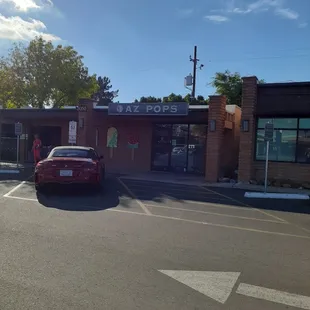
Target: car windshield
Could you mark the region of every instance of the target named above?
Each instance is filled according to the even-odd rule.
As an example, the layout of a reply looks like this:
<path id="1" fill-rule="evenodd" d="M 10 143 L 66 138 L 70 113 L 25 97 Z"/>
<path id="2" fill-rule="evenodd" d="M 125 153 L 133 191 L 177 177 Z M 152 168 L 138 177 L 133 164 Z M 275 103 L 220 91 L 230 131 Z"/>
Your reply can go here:
<path id="1" fill-rule="evenodd" d="M 66 157 L 83 158 L 93 158 L 94 156 L 94 155 L 91 151 L 87 150 L 79 149 L 73 149 L 69 148 L 71 149 L 57 149 L 51 152 L 52 153 L 48 156 L 51 158 L 52 157 Z"/>

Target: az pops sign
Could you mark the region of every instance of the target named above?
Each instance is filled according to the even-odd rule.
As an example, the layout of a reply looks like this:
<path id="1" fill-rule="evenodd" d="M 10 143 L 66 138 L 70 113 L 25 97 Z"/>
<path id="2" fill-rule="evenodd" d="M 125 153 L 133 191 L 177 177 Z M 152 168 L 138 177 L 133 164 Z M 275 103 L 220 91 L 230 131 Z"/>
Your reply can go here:
<path id="1" fill-rule="evenodd" d="M 188 103 L 184 102 L 179 103 L 165 103 L 155 104 L 157 103 L 151 104 L 144 103 L 134 104 L 130 104 L 110 103 L 108 110 L 108 115 L 157 115 L 155 116 L 164 115 L 188 115 Z"/>

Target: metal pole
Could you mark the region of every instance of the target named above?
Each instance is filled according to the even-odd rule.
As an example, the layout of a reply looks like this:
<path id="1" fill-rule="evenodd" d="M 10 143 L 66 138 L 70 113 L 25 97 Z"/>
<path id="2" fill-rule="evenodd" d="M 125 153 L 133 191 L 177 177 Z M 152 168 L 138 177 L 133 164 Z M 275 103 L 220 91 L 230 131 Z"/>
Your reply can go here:
<path id="1" fill-rule="evenodd" d="M 192 97 L 193 101 L 195 99 L 196 91 L 196 78 L 197 62 L 197 46 L 194 47 L 194 51 L 193 68 L 193 80 L 192 93 Z"/>
<path id="2" fill-rule="evenodd" d="M 17 154 L 17 160 L 16 158 L 17 164 L 17 168 L 19 168 L 19 136 L 17 136 L 17 152 L 16 156 Z"/>
<path id="3" fill-rule="evenodd" d="M 264 189 L 264 193 L 267 193 L 268 177 L 268 169 L 269 153 L 269 148 L 270 142 L 271 141 L 267 140 L 266 149 L 266 154 L 265 171 L 265 180 Z"/>

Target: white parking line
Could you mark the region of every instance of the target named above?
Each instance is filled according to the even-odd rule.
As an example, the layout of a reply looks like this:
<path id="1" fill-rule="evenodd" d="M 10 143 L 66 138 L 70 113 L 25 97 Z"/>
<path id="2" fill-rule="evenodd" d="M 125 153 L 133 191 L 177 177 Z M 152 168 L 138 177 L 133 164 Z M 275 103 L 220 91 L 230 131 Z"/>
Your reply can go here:
<path id="1" fill-rule="evenodd" d="M 7 193 L 2 196 L 4 197 L 8 197 L 13 193 L 20 188 L 25 184 L 26 184 L 27 181 L 24 181 L 22 182 L 16 186 L 8 192 Z"/>
<path id="2" fill-rule="evenodd" d="M 239 216 L 226 214 L 221 213 L 207 212 L 209 211 L 192 210 L 188 209 L 171 207 L 159 205 L 149 204 L 144 204 L 148 207 L 168 209 L 179 211 L 183 211 L 188 212 L 203 214 L 219 216 L 226 217 L 241 219 L 248 220 L 259 221 L 264 222 L 268 222 L 282 224 L 288 224 L 288 223 L 281 221 L 265 219 L 260 219 L 256 218 Z"/>
<path id="3" fill-rule="evenodd" d="M 117 178 L 117 179 L 119 182 L 125 189 L 129 194 L 137 203 L 141 208 L 147 215 L 151 215 L 151 213 L 143 203 L 138 199 L 137 198 L 134 194 L 120 178 Z"/>
<path id="4" fill-rule="evenodd" d="M 229 200 L 236 202 L 245 206 L 249 208 L 251 208 L 261 213 L 278 220 L 278 221 L 287 222 L 287 221 L 281 218 L 259 209 L 247 204 L 235 199 L 223 194 L 217 192 L 203 186 L 200 187 L 207 191 L 208 191 L 223 197 Z"/>
<path id="5" fill-rule="evenodd" d="M 36 199 L 32 198 L 26 198 L 14 196 L 3 196 L 6 198 L 15 199 L 20 200 L 29 201 L 40 202 Z"/>
<path id="6" fill-rule="evenodd" d="M 135 212 L 131 211 L 114 209 L 109 209 L 105 211 L 124 213 L 136 215 L 146 216 L 150 218 L 157 218 L 171 220 L 190 223 L 222 228 L 232 229 L 241 231 L 245 231 L 259 233 L 273 235 L 289 237 L 291 237 L 310 240 L 310 236 L 303 235 L 299 235 L 287 233 L 275 232 L 263 230 L 248 228 L 237 226 L 218 224 L 209 222 L 205 222 L 186 219 L 179 218 L 175 217 L 171 217 L 159 215 L 142 213 Z"/>
<path id="7" fill-rule="evenodd" d="M 176 200 L 174 197 L 166 195 L 162 195 L 171 201 L 173 202 L 182 203 L 194 204 L 212 207 L 223 208 L 240 210 L 244 210 L 257 211 L 253 208 L 249 208 L 244 206 L 234 206 L 222 204 L 212 202 L 208 202 L 189 200 Z M 228 199 L 223 199 L 224 201 L 228 201 Z"/>
<path id="8" fill-rule="evenodd" d="M 162 185 L 158 185 L 140 184 L 129 184 L 130 188 L 136 189 L 142 191 L 146 191 L 150 189 L 160 189 L 167 188 L 167 184 Z M 188 188 L 185 188 L 175 187 L 176 185 L 171 186 L 171 184 L 169 184 L 169 189 L 167 189 L 167 191 L 172 192 L 180 192 L 184 193 L 184 191 L 188 191 Z M 190 192 L 194 194 L 209 195 L 214 195 L 211 193 L 209 193 L 199 188 L 192 188 L 191 187 Z"/>

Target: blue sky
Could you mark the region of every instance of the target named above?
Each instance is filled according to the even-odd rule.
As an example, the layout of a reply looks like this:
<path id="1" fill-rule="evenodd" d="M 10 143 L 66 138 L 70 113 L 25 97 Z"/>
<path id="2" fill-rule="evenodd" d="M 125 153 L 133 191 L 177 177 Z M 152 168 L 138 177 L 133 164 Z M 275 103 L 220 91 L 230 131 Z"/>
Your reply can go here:
<path id="1" fill-rule="evenodd" d="M 114 87 L 120 90 L 118 101 L 131 102 L 135 98 L 151 95 L 162 97 L 172 92 L 186 95 L 189 91 L 184 88 L 184 77 L 192 71 L 192 64 L 189 60 L 189 55 L 193 54 L 194 45 L 198 45 L 198 57 L 205 68 L 197 74 L 197 94 L 207 96 L 215 92 L 209 84 L 216 71 L 230 70 L 239 72 L 243 75 L 254 75 L 269 82 L 298 81 L 310 80 L 310 0 L 159 0 L 155 1 L 141 0 L 87 0 L 0 0 L 0 54 L 5 54 L 12 43 L 19 40 L 27 42 L 37 35 L 42 35 L 47 39 L 72 45 L 81 54 L 85 57 L 84 61 L 91 73 L 109 76 Z"/>

